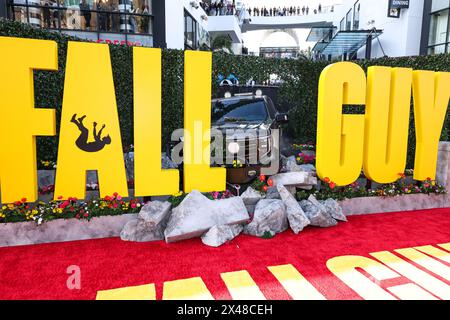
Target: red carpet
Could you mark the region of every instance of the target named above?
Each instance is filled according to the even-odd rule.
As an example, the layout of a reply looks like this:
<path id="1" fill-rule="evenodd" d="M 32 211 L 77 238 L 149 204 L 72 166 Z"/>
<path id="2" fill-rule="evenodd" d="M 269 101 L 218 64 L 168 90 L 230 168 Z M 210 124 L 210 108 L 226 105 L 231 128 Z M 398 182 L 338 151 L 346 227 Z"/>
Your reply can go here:
<path id="1" fill-rule="evenodd" d="M 5 248 L 0 248 L 0 299 L 95 299 L 97 291 L 132 286 L 154 283 L 156 287 L 156 299 L 163 298 L 163 282 L 200 276 L 215 299 L 230 299 L 231 295 L 220 274 L 226 272 L 246 270 L 267 299 L 291 299 L 291 297 L 266 267 L 291 264 L 327 299 L 362 299 L 359 295 L 327 269 L 326 261 L 336 256 L 355 255 L 370 257 L 368 253 L 428 245 L 436 245 L 450 242 L 450 209 L 385 214 L 350 217 L 348 223 L 340 223 L 337 227 L 329 229 L 308 228 L 297 237 L 290 230 L 269 240 L 242 235 L 228 244 L 216 249 L 204 246 L 199 239 L 173 244 L 162 242 L 140 244 L 124 242 L 117 238 Z M 69 290 L 65 284 L 69 275 L 65 272 L 70 265 L 78 265 L 81 271 L 81 290 Z M 409 279 L 402 277 L 380 285 L 387 286 L 410 283 Z M 437 278 L 450 286 L 448 279 Z M 449 263 L 440 261 L 448 269 Z"/>

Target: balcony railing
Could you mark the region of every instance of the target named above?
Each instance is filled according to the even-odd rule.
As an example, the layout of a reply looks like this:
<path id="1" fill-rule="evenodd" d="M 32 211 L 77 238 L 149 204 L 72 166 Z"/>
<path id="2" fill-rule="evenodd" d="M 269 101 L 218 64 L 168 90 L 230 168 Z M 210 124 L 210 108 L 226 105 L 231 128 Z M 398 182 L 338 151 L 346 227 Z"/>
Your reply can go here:
<path id="1" fill-rule="evenodd" d="M 105 33 L 135 34 L 142 35 L 153 35 L 153 15 L 147 12 L 139 13 L 132 11 L 130 5 L 121 5 L 116 10 L 82 9 L 78 5 L 68 6 L 58 3 L 51 5 L 42 4 L 37 0 L 15 0 L 8 3 L 8 19 L 30 24 L 37 27 L 62 31 L 75 31 Z"/>

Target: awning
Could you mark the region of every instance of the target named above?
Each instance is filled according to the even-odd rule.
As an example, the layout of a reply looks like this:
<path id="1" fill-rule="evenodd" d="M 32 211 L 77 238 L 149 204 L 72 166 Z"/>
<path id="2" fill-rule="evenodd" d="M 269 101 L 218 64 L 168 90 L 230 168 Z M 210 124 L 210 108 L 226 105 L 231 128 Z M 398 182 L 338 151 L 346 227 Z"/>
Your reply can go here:
<path id="1" fill-rule="evenodd" d="M 339 31 L 331 40 L 320 52 L 321 54 L 326 55 L 337 56 L 345 54 L 350 54 L 357 51 L 361 48 L 366 45 L 367 39 L 371 35 L 373 40 L 382 34 L 382 30 L 372 30 L 366 30 L 344 31 Z"/>
<path id="2" fill-rule="evenodd" d="M 337 27 L 313 27 L 315 28 L 311 28 L 310 32 L 306 40 L 308 42 L 316 42 L 324 40 L 324 38 L 330 34 L 330 31 Z"/>

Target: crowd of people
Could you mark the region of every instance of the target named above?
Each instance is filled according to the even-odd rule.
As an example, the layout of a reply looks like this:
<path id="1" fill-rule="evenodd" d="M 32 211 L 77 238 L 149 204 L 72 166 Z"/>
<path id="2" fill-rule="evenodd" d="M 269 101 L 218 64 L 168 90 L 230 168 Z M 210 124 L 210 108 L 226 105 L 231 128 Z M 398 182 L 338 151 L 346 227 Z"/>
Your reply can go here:
<path id="1" fill-rule="evenodd" d="M 308 6 L 304 6 L 302 7 L 298 6 L 284 7 L 273 7 L 269 8 L 265 7 L 260 7 L 248 8 L 247 10 L 250 16 L 294 16 L 314 14 L 322 13 L 322 5 L 319 3 L 318 7 L 313 9 Z M 331 10 L 333 13 L 334 9 L 332 6 Z"/>
<path id="2" fill-rule="evenodd" d="M 209 16 L 224 15 L 232 15 L 236 14 L 236 11 L 235 0 L 203 0 L 200 4 L 205 11 Z"/>

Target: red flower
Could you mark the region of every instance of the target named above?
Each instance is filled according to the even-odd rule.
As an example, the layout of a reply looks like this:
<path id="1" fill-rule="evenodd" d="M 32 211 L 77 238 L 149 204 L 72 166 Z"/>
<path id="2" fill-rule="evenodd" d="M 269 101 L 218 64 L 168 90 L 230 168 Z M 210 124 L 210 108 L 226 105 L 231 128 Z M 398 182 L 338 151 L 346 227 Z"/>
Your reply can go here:
<path id="1" fill-rule="evenodd" d="M 324 182 L 328 184 L 331 182 L 330 178 L 326 177 L 325 179 L 324 177 Z"/>
<path id="2" fill-rule="evenodd" d="M 74 217 L 78 219 L 80 218 L 80 215 L 78 214 Z"/>
<path id="3" fill-rule="evenodd" d="M 130 204 L 131 208 L 136 208 L 136 204 L 134 202 Z"/>
<path id="4" fill-rule="evenodd" d="M 63 196 L 60 196 L 56 199 L 61 200 L 63 199 Z"/>
<path id="5" fill-rule="evenodd" d="M 27 198 L 22 198 L 21 201 L 22 203 L 26 203 L 27 202 Z"/>
<path id="6" fill-rule="evenodd" d="M 424 185 L 425 188 L 429 188 L 430 186 L 431 185 L 427 183 L 425 184 Z"/>
<path id="7" fill-rule="evenodd" d="M 63 202 L 60 206 L 61 209 L 65 209 L 70 203 L 69 200 L 67 200 Z"/>
<path id="8" fill-rule="evenodd" d="M 272 187 L 273 185 L 273 180 L 272 179 L 268 179 L 267 183 L 268 185 L 268 186 Z"/>
<path id="9" fill-rule="evenodd" d="M 266 186 L 267 185 L 263 186 L 263 191 L 266 192 L 268 191 L 268 187 Z"/>
<path id="10" fill-rule="evenodd" d="M 261 175 L 259 178 L 260 181 L 263 182 L 267 179 L 266 178 L 265 175 Z"/>
<path id="11" fill-rule="evenodd" d="M 109 196 L 105 196 L 105 200 L 107 201 L 111 201 L 111 197 Z"/>
<path id="12" fill-rule="evenodd" d="M 336 185 L 334 182 L 330 182 L 329 185 L 330 189 L 335 189 Z"/>
<path id="13" fill-rule="evenodd" d="M 433 180 L 429 177 L 425 180 L 429 181 Z"/>
<path id="14" fill-rule="evenodd" d="M 86 213 L 85 212 L 84 217 L 88 217 L 89 215 L 90 214 Z"/>

